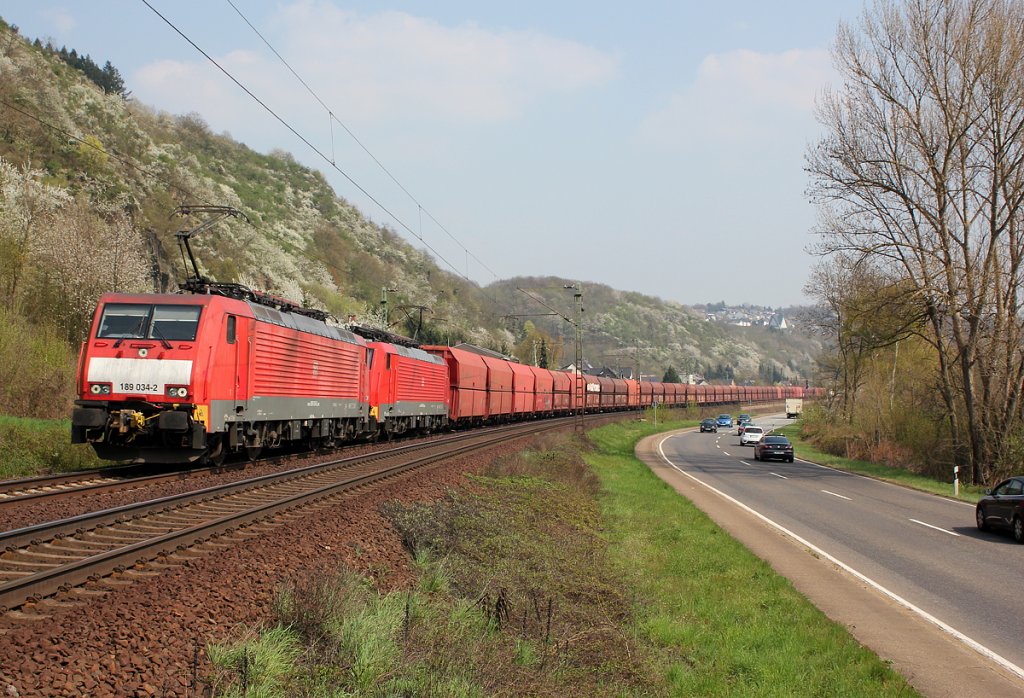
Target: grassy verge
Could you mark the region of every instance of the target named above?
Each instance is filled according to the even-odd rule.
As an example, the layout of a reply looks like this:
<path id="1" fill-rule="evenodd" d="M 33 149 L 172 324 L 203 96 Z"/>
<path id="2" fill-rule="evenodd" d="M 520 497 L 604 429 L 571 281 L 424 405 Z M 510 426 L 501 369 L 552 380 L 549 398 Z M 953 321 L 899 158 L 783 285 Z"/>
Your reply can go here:
<path id="1" fill-rule="evenodd" d="M 808 440 L 801 436 L 801 423 L 799 421 L 776 431 L 789 437 L 793 443 L 799 457 L 817 463 L 838 469 L 854 472 L 931 493 L 950 497 L 954 497 L 954 487 L 952 481 L 943 482 L 927 476 L 917 474 L 905 469 L 872 462 L 846 458 L 820 451 Z M 984 493 L 984 487 L 961 483 L 959 490 L 959 500 L 976 503 Z"/>
<path id="2" fill-rule="evenodd" d="M 84 445 L 74 445 L 70 443 L 70 422 L 66 420 L 51 420 L 33 419 L 0 415 L 0 479 L 9 479 L 55 472 L 78 470 L 102 466 L 104 462 L 96 457 L 91 447 Z"/>
<path id="3" fill-rule="evenodd" d="M 913 689 L 875 655 L 858 644 L 844 629 L 829 620 L 771 568 L 722 531 L 699 510 L 668 487 L 632 455 L 637 440 L 655 431 L 643 425 L 629 424 L 597 429 L 591 435 L 598 449 L 585 457 L 601 479 L 606 495 L 601 499 L 613 554 L 621 569 L 630 571 L 626 581 L 644 602 L 636 627 L 641 637 L 658 651 L 660 665 L 674 695 L 876 696 L 914 694 Z"/>
<path id="4" fill-rule="evenodd" d="M 786 582 L 655 477 L 633 454 L 634 443 L 646 434 L 695 424 L 679 414 L 659 414 L 659 423 L 630 421 L 595 430 L 586 444 L 567 436 L 551 437 L 534 449 L 500 461 L 469 487 L 430 504 L 384 507 L 418 564 L 420 585 L 413 590 L 380 594 L 354 574 L 289 582 L 280 593 L 275 614 L 263 629 L 210 649 L 216 696 L 422 695 L 455 696 L 526 695 L 777 695 L 913 695 L 901 678 L 813 607 Z"/>

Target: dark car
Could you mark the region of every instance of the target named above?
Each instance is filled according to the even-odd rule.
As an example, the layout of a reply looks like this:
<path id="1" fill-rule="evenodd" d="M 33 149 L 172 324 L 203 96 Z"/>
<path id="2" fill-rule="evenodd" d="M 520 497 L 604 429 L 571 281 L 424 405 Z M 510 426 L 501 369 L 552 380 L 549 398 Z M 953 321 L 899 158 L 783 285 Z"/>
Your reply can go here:
<path id="1" fill-rule="evenodd" d="M 1024 476 L 1018 476 L 1007 479 L 994 488 L 986 492 L 986 496 L 982 497 L 976 505 L 976 519 L 977 527 L 981 530 L 987 530 L 991 528 L 1000 528 L 1009 529 L 1018 543 L 1024 543 Z"/>
<path id="2" fill-rule="evenodd" d="M 727 414 L 720 414 L 717 419 L 716 425 L 720 428 L 725 428 L 727 429 L 732 427 L 733 423 L 731 415 Z"/>
<path id="3" fill-rule="evenodd" d="M 778 459 L 790 462 L 794 462 L 794 449 L 787 437 L 778 435 L 768 435 L 763 438 L 754 445 L 754 456 L 755 460 L 762 460 Z"/>
<path id="4" fill-rule="evenodd" d="M 700 432 L 717 432 L 717 424 L 715 420 L 711 418 L 703 419 L 700 425 Z"/>

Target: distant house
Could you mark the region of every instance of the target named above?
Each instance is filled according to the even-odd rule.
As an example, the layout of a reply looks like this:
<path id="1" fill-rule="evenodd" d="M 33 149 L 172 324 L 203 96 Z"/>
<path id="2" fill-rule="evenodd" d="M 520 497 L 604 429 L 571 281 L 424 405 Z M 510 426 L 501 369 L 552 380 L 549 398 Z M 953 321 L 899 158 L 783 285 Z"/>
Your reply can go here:
<path id="1" fill-rule="evenodd" d="M 584 359 L 582 362 L 582 367 L 581 372 L 587 374 L 592 375 L 594 371 L 594 366 L 588 362 Z M 560 370 L 570 372 L 576 372 L 576 366 L 575 362 L 570 364 L 560 369 Z"/>
<path id="2" fill-rule="evenodd" d="M 773 315 L 768 324 L 769 328 L 772 329 L 783 330 L 788 329 L 789 326 L 785 318 L 782 313 L 778 313 Z"/>

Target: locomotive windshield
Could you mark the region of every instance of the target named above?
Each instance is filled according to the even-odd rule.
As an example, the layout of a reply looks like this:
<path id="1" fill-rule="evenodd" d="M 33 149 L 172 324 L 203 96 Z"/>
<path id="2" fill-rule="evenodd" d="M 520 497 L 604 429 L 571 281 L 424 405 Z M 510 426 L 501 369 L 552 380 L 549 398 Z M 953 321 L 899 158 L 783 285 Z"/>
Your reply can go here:
<path id="1" fill-rule="evenodd" d="M 197 331 L 201 307 L 189 305 L 158 305 L 109 303 L 104 308 L 97 334 L 97 338 L 130 339 L 148 339 L 184 341 L 195 341 Z"/>

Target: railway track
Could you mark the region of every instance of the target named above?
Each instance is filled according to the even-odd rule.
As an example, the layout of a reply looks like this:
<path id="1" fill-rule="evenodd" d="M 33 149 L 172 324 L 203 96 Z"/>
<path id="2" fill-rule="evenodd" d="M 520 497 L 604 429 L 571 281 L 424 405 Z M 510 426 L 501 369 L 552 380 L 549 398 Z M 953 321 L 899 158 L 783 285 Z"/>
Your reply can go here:
<path id="1" fill-rule="evenodd" d="M 262 464 L 273 463 L 310 454 L 296 453 L 285 453 L 250 461 L 229 462 L 218 466 L 204 466 L 196 468 L 170 470 L 143 465 L 120 466 L 52 475 L 46 475 L 20 479 L 0 481 L 0 507 L 42 500 L 50 501 L 90 494 L 145 488 L 165 482 L 181 481 L 200 476 L 245 470 L 251 463 Z"/>
<path id="2" fill-rule="evenodd" d="M 243 538 L 261 533 L 260 524 L 271 524 L 274 518 L 301 507 L 307 507 L 400 474 L 507 440 L 566 426 L 573 418 L 524 423 L 460 434 L 444 440 L 410 444 L 370 454 L 352 456 L 281 473 L 277 473 L 10 531 L 0 536 L 0 610 L 10 610 L 118 572 L 150 575 L 191 556 L 185 549 L 229 533 Z"/>
<path id="3" fill-rule="evenodd" d="M 215 467 L 211 466 L 193 469 L 168 471 L 146 475 L 151 469 L 142 469 L 138 466 L 100 469 L 12 480 L 0 481 L 0 507 L 45 499 L 50 500 L 111 491 L 147 487 L 154 484 L 245 467 L 241 464 Z"/>

